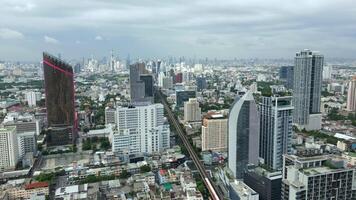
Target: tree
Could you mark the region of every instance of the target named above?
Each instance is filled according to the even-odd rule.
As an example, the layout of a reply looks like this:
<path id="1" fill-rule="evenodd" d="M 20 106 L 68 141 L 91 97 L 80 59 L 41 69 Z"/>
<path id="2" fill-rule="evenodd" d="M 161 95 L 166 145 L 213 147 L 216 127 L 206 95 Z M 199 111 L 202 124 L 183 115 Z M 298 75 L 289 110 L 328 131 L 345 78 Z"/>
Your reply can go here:
<path id="1" fill-rule="evenodd" d="M 123 170 L 119 176 L 120 179 L 126 179 L 130 177 L 132 175 L 128 172 L 126 171 L 128 170 Z"/>
<path id="2" fill-rule="evenodd" d="M 148 165 L 144 165 L 140 167 L 140 172 L 143 173 L 150 172 L 151 171 L 151 167 Z"/>
<path id="3" fill-rule="evenodd" d="M 104 137 L 100 139 L 100 147 L 102 150 L 106 150 L 110 149 L 111 146 L 108 138 Z"/>

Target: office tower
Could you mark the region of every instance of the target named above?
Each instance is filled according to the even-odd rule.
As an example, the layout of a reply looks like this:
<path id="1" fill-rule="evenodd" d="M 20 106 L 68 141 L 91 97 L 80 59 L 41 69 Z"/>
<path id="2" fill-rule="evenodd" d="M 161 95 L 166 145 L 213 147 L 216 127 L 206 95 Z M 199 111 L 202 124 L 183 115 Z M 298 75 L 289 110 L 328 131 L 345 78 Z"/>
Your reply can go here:
<path id="1" fill-rule="evenodd" d="M 323 67 L 323 80 L 330 80 L 332 78 L 332 74 L 333 68 L 331 65 L 327 65 Z"/>
<path id="2" fill-rule="evenodd" d="M 140 80 L 144 82 L 145 88 L 145 97 L 147 98 L 151 98 L 149 97 L 153 98 L 154 94 L 154 89 L 153 76 L 150 74 L 142 74 L 144 75 L 140 75 Z"/>
<path id="3" fill-rule="evenodd" d="M 249 91 L 244 95 L 235 101 L 231 108 L 229 113 L 228 126 L 228 165 L 230 169 L 233 173 L 234 177 L 238 179 L 242 179 L 244 174 L 247 170 L 248 164 L 258 164 L 259 144 L 259 117 L 256 104 L 253 96 L 251 91 Z"/>
<path id="4" fill-rule="evenodd" d="M 1 155 L 0 160 L 0 171 L 15 169 L 16 165 L 18 161 L 18 148 L 16 132 L 16 127 L 12 126 L 8 127 L 0 127 L 0 151 Z"/>
<path id="5" fill-rule="evenodd" d="M 264 164 L 268 166 L 271 169 L 277 170 L 282 168 L 283 164 L 282 155 L 291 153 L 292 148 L 291 143 L 293 130 L 292 117 L 293 111 L 292 100 L 292 96 L 286 96 L 280 97 L 274 96 L 272 97 L 262 97 L 261 102 L 259 105 L 260 119 L 260 139 L 259 156 L 264 159 Z"/>
<path id="6" fill-rule="evenodd" d="M 319 130 L 321 127 L 321 119 L 320 108 L 321 100 L 322 78 L 322 74 L 324 57 L 320 54 L 313 52 L 309 50 L 303 50 L 303 51 L 296 53 L 295 61 L 294 74 L 294 83 L 293 100 L 293 104 L 295 108 L 293 119 L 295 124 L 301 129 L 305 128 L 307 130 Z"/>
<path id="7" fill-rule="evenodd" d="M 210 112 L 204 117 L 203 121 L 202 130 L 202 151 L 206 151 L 210 150 L 218 152 L 222 152 L 227 150 L 227 133 L 228 119 L 222 114 L 220 113 Z"/>
<path id="8" fill-rule="evenodd" d="M 185 102 L 189 100 L 189 98 L 196 98 L 196 91 L 184 90 L 176 90 L 176 108 L 179 108 L 183 106 Z"/>
<path id="9" fill-rule="evenodd" d="M 198 91 L 202 91 L 202 90 L 207 88 L 207 84 L 206 79 L 205 77 L 200 76 L 196 78 L 196 83 Z"/>
<path id="10" fill-rule="evenodd" d="M 150 79 L 150 77 L 145 75 L 148 75 L 148 71 L 146 70 L 145 65 L 144 63 L 136 63 L 130 66 L 130 93 L 131 103 L 136 105 L 153 103 L 153 95 L 149 93 L 153 93 L 153 79 Z"/>
<path id="11" fill-rule="evenodd" d="M 165 149 L 170 147 L 170 132 L 169 125 L 164 125 L 164 109 L 162 104 L 152 104 L 147 106 L 127 107 L 117 107 L 117 132 L 113 133 L 112 138 L 112 150 L 119 153 L 124 154 L 151 153 L 161 151 Z"/>
<path id="12" fill-rule="evenodd" d="M 31 107 L 37 106 L 36 105 L 36 99 L 37 101 L 36 97 L 36 93 L 33 91 L 27 91 L 25 94 L 28 106 Z"/>
<path id="13" fill-rule="evenodd" d="M 259 194 L 248 186 L 243 182 L 241 181 L 235 180 L 235 181 L 230 183 L 229 190 L 229 199 L 232 200 L 259 200 Z"/>
<path id="14" fill-rule="evenodd" d="M 279 77 L 280 79 L 284 84 L 287 89 L 293 89 L 294 71 L 294 66 L 282 66 L 279 71 Z"/>
<path id="15" fill-rule="evenodd" d="M 350 111 L 356 111 L 356 75 L 354 75 L 352 79 L 352 81 L 350 81 L 348 90 L 347 105 L 347 110 Z"/>
<path id="16" fill-rule="evenodd" d="M 36 133 L 34 132 L 25 132 L 21 133 L 17 133 L 18 146 L 19 158 L 23 158 L 24 157 L 26 153 L 32 153 L 32 155 L 35 155 L 37 152 L 37 146 Z"/>
<path id="17" fill-rule="evenodd" d="M 74 73 L 77 73 L 75 74 L 80 73 L 81 69 L 81 65 L 82 64 L 78 63 L 74 66 Z"/>
<path id="18" fill-rule="evenodd" d="M 161 71 L 161 65 L 162 61 L 160 60 L 158 60 L 156 66 L 156 72 L 158 75 Z"/>
<path id="19" fill-rule="evenodd" d="M 282 192 L 281 199 L 286 200 L 293 199 L 297 200 L 322 199 L 333 199 L 337 200 L 344 199 L 356 199 L 356 172 L 355 168 L 350 167 L 347 165 L 345 160 L 340 157 L 333 155 L 314 156 L 302 157 L 294 155 L 284 155 L 284 161 L 282 177 Z"/>
<path id="20" fill-rule="evenodd" d="M 270 172 L 260 167 L 256 167 L 255 169 L 250 170 L 246 173 L 243 182 L 248 186 L 259 194 L 259 200 L 280 200 L 281 198 L 281 191 L 282 175 L 281 171 Z"/>
<path id="21" fill-rule="evenodd" d="M 46 106 L 47 116 L 47 122 L 49 127 L 51 131 L 48 132 L 46 139 L 48 145 L 63 145 L 67 144 L 74 143 L 76 139 L 76 128 L 77 128 L 75 111 L 74 98 L 74 86 L 73 71 L 72 67 L 63 61 L 47 53 L 43 53 L 43 63 L 45 87 Z"/>
<path id="22" fill-rule="evenodd" d="M 184 121 L 187 122 L 194 122 L 201 121 L 201 109 L 199 105 L 199 103 L 196 98 L 189 98 L 189 100 L 185 102 L 184 103 Z"/>

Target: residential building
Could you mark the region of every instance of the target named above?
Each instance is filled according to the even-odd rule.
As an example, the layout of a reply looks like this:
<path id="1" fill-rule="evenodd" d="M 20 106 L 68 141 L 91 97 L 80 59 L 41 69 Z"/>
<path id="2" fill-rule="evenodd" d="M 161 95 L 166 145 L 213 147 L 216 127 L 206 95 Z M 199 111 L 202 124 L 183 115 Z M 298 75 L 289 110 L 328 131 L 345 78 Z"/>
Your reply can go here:
<path id="1" fill-rule="evenodd" d="M 185 102 L 184 103 L 184 121 L 187 122 L 192 122 L 201 121 L 201 109 L 199 105 L 199 103 L 196 98 L 189 98 L 189 100 Z"/>
<path id="2" fill-rule="evenodd" d="M 286 200 L 293 199 L 298 200 L 321 199 L 356 199 L 356 169 L 347 166 L 347 161 L 340 157 L 332 155 L 314 156 L 302 157 L 294 155 L 284 155 L 284 160 L 282 177 L 282 192 L 281 199 Z"/>
<path id="3" fill-rule="evenodd" d="M 24 157 L 26 153 L 32 153 L 32 155 L 35 155 L 37 152 L 37 143 L 36 136 L 35 132 L 25 132 L 21 133 L 17 133 L 18 147 L 19 158 L 23 158 Z"/>
<path id="4" fill-rule="evenodd" d="M 0 171 L 15 169 L 17 163 L 19 158 L 18 149 L 17 137 L 16 132 L 16 127 L 12 126 L 8 126 L 10 127 L 0 127 L 0 150 L 1 154 L 0 161 Z"/>
<path id="5" fill-rule="evenodd" d="M 259 144 L 259 117 L 257 108 L 252 92 L 248 90 L 241 98 L 237 98 L 233 104 L 229 112 L 228 125 L 228 165 L 233 174 L 235 178 L 242 179 L 244 174 L 247 170 L 248 164 L 258 164 Z"/>
<path id="6" fill-rule="evenodd" d="M 116 124 L 117 122 L 117 114 L 116 109 L 112 108 L 106 108 L 105 111 L 105 124 Z"/>
<path id="7" fill-rule="evenodd" d="M 330 80 L 332 78 L 333 66 L 331 65 L 327 65 L 323 67 L 323 80 Z"/>
<path id="8" fill-rule="evenodd" d="M 349 84 L 347 100 L 347 110 L 350 111 L 356 111 L 356 76 L 355 74 Z"/>
<path id="9" fill-rule="evenodd" d="M 301 129 L 305 128 L 307 130 L 319 130 L 321 127 L 321 115 L 320 111 L 321 103 L 322 75 L 324 59 L 324 56 L 316 52 L 308 50 L 304 50 L 296 54 L 295 60 L 294 75 L 293 104 L 295 108 L 294 116 L 293 119 L 295 124 Z"/>
<path id="10" fill-rule="evenodd" d="M 37 106 L 36 105 L 36 93 L 33 91 L 27 91 L 25 94 L 28 106 L 31 107 Z"/>
<path id="11" fill-rule="evenodd" d="M 116 111 L 117 113 L 117 131 L 112 134 L 112 151 L 126 154 L 147 153 L 158 152 L 170 147 L 170 132 L 169 125 L 164 124 L 164 119 L 163 112 L 164 114 L 164 109 L 162 104 L 152 104 L 147 106 L 127 107 L 118 107 Z"/>
<path id="12" fill-rule="evenodd" d="M 261 102 L 259 105 L 260 121 L 260 140 L 259 155 L 263 160 L 265 165 L 266 165 L 271 169 L 277 170 L 282 168 L 283 164 L 282 154 L 291 154 L 292 146 L 291 142 L 292 140 L 293 127 L 292 120 L 293 118 L 292 113 L 293 115 L 292 96 L 272 96 L 270 97 L 262 97 Z"/>
<path id="13" fill-rule="evenodd" d="M 227 145 L 228 119 L 221 113 L 210 112 L 204 117 L 203 121 L 202 130 L 202 151 L 206 151 L 210 150 L 219 152 L 226 151 L 227 149 Z"/>

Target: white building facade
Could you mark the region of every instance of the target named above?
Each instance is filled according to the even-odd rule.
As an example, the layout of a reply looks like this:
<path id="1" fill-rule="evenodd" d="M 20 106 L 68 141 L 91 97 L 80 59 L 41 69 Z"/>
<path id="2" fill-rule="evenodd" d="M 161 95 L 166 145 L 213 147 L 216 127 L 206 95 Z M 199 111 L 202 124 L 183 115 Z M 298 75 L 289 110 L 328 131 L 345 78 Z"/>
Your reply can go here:
<path id="1" fill-rule="evenodd" d="M 149 153 L 158 152 L 170 147 L 170 132 L 169 125 L 164 124 L 164 109 L 162 104 L 152 104 L 152 105 L 132 107 L 119 107 L 116 109 L 117 119 L 117 131 L 114 131 L 112 135 L 112 151 L 126 154 Z"/>
<path id="2" fill-rule="evenodd" d="M 16 132 L 16 127 L 12 126 L 4 128 L 0 128 L 0 151 L 1 155 L 0 160 L 0 171 L 15 169 L 16 165 L 18 161 L 18 146 Z"/>

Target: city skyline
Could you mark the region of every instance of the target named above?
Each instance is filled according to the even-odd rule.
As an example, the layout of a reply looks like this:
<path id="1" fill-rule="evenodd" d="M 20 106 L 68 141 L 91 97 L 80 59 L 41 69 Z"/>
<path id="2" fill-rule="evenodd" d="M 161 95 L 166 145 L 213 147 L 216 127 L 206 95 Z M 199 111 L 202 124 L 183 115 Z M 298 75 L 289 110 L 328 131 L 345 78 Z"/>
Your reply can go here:
<path id="1" fill-rule="evenodd" d="M 59 53 L 66 57 L 78 59 L 94 55 L 100 57 L 109 55 L 112 49 L 124 59 L 129 53 L 140 58 L 175 56 L 189 56 L 201 58 L 248 58 L 252 57 L 269 58 L 288 58 L 298 50 L 307 48 L 320 51 L 327 57 L 355 58 L 356 47 L 352 45 L 356 40 L 354 33 L 356 28 L 350 25 L 356 20 L 355 6 L 351 0 L 333 1 L 302 1 L 297 2 L 276 0 L 269 2 L 257 0 L 250 2 L 225 1 L 218 6 L 212 1 L 184 1 L 174 2 L 148 1 L 133 2 L 129 1 L 111 2 L 101 2 L 92 0 L 75 6 L 66 1 L 46 3 L 39 1 L 5 1 L 0 9 L 2 14 L 0 30 L 0 41 L 2 45 L 0 49 L 0 60 L 12 60 L 35 61 L 40 60 L 39 53 L 44 50 L 55 53 Z M 275 9 L 276 4 L 281 5 Z"/>

